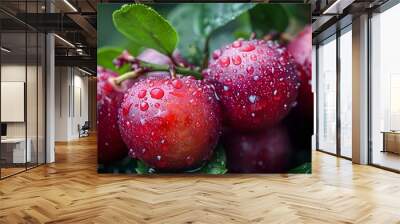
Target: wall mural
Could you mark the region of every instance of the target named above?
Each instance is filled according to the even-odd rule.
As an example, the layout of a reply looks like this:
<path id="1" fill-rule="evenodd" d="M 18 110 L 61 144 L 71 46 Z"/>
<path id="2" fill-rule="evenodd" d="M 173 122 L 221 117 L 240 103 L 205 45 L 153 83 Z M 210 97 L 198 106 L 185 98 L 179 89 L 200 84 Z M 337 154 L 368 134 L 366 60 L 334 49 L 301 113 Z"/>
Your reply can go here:
<path id="1" fill-rule="evenodd" d="M 98 153 L 98 173 L 119 173 L 150 174 L 173 173 L 209 174 L 244 173 L 311 173 L 311 138 L 313 131 L 313 94 L 311 88 L 311 45 L 310 6 L 305 4 L 210 3 L 150 4 L 98 4 L 98 66 L 97 73 Z"/>

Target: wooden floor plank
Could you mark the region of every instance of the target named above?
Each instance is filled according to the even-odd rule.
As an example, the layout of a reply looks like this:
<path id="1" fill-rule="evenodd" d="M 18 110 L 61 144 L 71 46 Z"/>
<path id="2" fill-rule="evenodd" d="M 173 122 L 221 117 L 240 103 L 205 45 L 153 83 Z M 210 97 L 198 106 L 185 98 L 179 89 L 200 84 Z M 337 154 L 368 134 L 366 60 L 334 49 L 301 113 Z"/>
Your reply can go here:
<path id="1" fill-rule="evenodd" d="M 143 177 L 124 175 L 96 174 L 96 139 L 92 136 L 75 142 L 56 144 L 56 163 L 42 166 L 0 181 L 0 223 L 154 223 L 400 223 L 400 175 L 369 166 L 355 165 L 348 161 L 318 152 L 313 152 L 313 175 L 229 175 L 221 177 L 191 176 L 171 176 Z"/>

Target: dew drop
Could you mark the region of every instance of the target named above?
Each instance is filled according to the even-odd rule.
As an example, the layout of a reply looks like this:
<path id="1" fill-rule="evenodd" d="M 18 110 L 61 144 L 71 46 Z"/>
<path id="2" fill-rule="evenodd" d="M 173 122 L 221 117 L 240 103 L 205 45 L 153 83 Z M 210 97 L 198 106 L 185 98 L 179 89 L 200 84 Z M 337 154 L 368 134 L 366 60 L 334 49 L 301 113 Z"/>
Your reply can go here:
<path id="1" fill-rule="evenodd" d="M 247 73 L 251 75 L 252 74 L 254 73 L 254 68 L 252 66 L 248 66 L 246 69 Z"/>
<path id="2" fill-rule="evenodd" d="M 232 46 L 233 48 L 237 48 L 241 47 L 242 43 L 242 41 L 238 40 L 237 40 L 233 42 Z"/>
<path id="3" fill-rule="evenodd" d="M 146 111 L 149 107 L 148 103 L 146 102 L 142 102 L 140 105 L 140 110 L 142 111 Z"/>
<path id="4" fill-rule="evenodd" d="M 183 84 L 181 80 L 177 79 L 175 80 L 173 80 L 172 83 L 173 87 L 177 89 L 178 89 L 182 88 Z"/>
<path id="5" fill-rule="evenodd" d="M 151 90 L 150 93 L 151 97 L 155 99 L 161 99 L 164 95 L 164 91 L 161 89 L 159 88 L 155 88 Z"/>
<path id="6" fill-rule="evenodd" d="M 254 117 L 255 117 L 255 113 L 251 113 L 251 116 Z"/>
<path id="7" fill-rule="evenodd" d="M 276 96 L 277 94 L 277 90 L 274 90 L 273 95 Z"/>
<path id="8" fill-rule="evenodd" d="M 161 156 L 159 154 L 157 157 L 157 160 L 161 160 Z"/>
<path id="9" fill-rule="evenodd" d="M 254 50 L 255 48 L 256 47 L 252 44 L 249 44 L 247 45 L 242 48 L 241 49 L 242 52 L 249 52 Z"/>
<path id="10" fill-rule="evenodd" d="M 140 98 L 140 99 L 145 97 L 146 95 L 146 91 L 147 90 L 144 89 L 140 90 L 138 94 L 138 98 Z"/>
<path id="11" fill-rule="evenodd" d="M 123 108 L 123 115 L 126 116 L 129 112 L 132 105 L 133 104 L 130 104 L 124 107 Z"/>
<path id="12" fill-rule="evenodd" d="M 239 55 L 235 55 L 232 59 L 232 63 L 235 65 L 240 65 L 242 61 L 240 56 Z"/>
<path id="13" fill-rule="evenodd" d="M 215 60 L 219 58 L 221 56 L 222 52 L 220 49 L 216 49 L 218 50 L 215 50 L 212 54 L 213 59 Z"/>
<path id="14" fill-rule="evenodd" d="M 257 97 L 254 95 L 250 95 L 249 98 L 248 98 L 251 103 L 255 103 Z"/>
<path id="15" fill-rule="evenodd" d="M 221 57 L 223 58 L 219 59 L 219 62 L 220 66 L 224 67 L 228 67 L 230 63 L 230 58 L 228 56 L 224 56 L 226 57 Z"/>
<path id="16" fill-rule="evenodd" d="M 224 91 L 228 91 L 229 89 L 229 87 L 227 86 L 223 86 Z"/>

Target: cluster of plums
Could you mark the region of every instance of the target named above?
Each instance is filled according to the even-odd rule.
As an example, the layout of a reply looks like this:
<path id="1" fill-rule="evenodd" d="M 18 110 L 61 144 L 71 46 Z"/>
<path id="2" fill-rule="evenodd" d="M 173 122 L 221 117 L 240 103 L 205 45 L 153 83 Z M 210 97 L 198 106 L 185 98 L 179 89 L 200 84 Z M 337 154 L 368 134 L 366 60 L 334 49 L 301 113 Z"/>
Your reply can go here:
<path id="1" fill-rule="evenodd" d="M 282 121 L 291 111 L 312 117 L 311 66 L 311 28 L 307 26 L 287 47 L 275 41 L 255 40 L 237 40 L 215 51 L 211 54 L 207 69 L 202 72 L 204 80 L 197 80 L 192 76 L 171 75 L 167 72 L 152 72 L 133 80 L 126 80 L 120 86 L 111 81 L 119 75 L 109 70 L 98 67 L 98 88 L 97 92 L 98 108 L 98 155 L 99 163 L 106 164 L 119 160 L 128 155 L 136 159 L 140 159 L 153 168 L 164 171 L 180 171 L 191 170 L 204 164 L 210 159 L 217 144 L 220 140 L 226 148 L 228 167 L 231 172 L 283 172 L 289 165 L 289 156 L 291 149 L 289 135 Z M 172 64 L 171 59 L 153 50 L 147 50 L 137 57 L 141 60 L 157 64 Z M 177 58 L 175 62 L 187 63 L 181 58 Z"/>

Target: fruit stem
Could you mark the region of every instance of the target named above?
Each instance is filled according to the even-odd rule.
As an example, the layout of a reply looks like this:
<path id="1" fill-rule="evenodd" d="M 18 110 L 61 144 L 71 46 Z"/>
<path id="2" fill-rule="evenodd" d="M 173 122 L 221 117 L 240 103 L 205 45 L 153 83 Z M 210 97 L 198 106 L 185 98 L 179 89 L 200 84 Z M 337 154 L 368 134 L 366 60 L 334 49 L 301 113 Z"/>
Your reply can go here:
<path id="1" fill-rule="evenodd" d="M 173 64 L 169 66 L 169 70 L 171 78 L 176 78 L 176 73 L 175 64 L 174 66 Z"/>
<path id="2" fill-rule="evenodd" d="M 142 61 L 140 61 L 140 66 L 145 69 L 146 72 L 163 71 L 169 72 L 170 70 L 170 69 L 169 65 L 161 65 L 149 63 Z M 198 79 L 202 79 L 203 78 L 201 74 L 197 71 L 192 70 L 187 68 L 179 67 L 176 66 L 175 68 L 176 74 L 185 75 L 189 75 L 193 76 Z"/>
<path id="3" fill-rule="evenodd" d="M 172 54 L 168 56 L 175 66 L 185 67 L 184 66 L 182 63 L 178 63 L 175 58 L 175 56 L 174 58 Z"/>
<path id="4" fill-rule="evenodd" d="M 128 79 L 134 79 L 140 76 L 143 70 L 142 69 L 138 69 L 133 71 L 132 71 L 122 74 L 124 75 L 118 76 L 118 77 L 114 79 L 114 83 L 119 86 L 122 82 Z"/>
<path id="5" fill-rule="evenodd" d="M 152 72 L 161 71 L 170 72 L 171 76 L 173 79 L 176 75 L 171 73 L 172 72 L 178 74 L 185 75 L 189 75 L 193 76 L 198 79 L 202 79 L 203 78 L 201 74 L 199 72 L 188 69 L 187 68 L 177 67 L 174 66 L 173 71 L 171 71 L 171 67 L 168 65 L 161 65 L 149 63 L 143 61 L 139 61 L 140 67 L 142 67 L 133 71 L 130 71 L 114 79 L 114 83 L 119 86 L 122 82 L 128 79 L 134 79 L 147 72 Z"/>
<path id="6" fill-rule="evenodd" d="M 208 67 L 209 53 L 209 43 L 211 34 L 209 34 L 206 39 L 205 41 L 203 53 L 204 57 L 202 63 L 202 67 L 201 71 L 202 70 Z"/>

